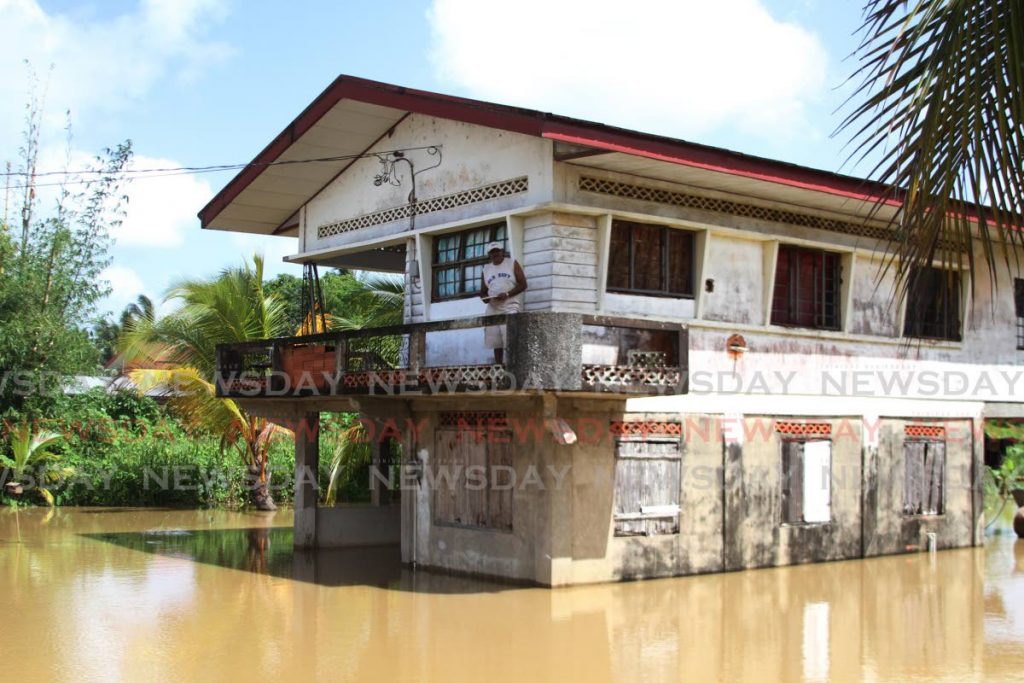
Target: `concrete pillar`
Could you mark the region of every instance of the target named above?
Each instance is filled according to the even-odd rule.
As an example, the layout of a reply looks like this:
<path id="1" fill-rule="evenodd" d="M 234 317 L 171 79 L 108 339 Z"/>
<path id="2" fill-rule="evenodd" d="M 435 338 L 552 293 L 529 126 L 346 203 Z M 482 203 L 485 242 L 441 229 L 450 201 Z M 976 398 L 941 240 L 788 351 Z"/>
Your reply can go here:
<path id="1" fill-rule="evenodd" d="M 743 415 L 725 415 L 720 418 L 723 422 L 722 434 L 723 438 L 723 522 L 722 526 L 723 540 L 723 568 L 727 571 L 742 569 L 746 565 L 743 548 L 744 540 L 742 532 L 744 516 L 743 483 Z"/>
<path id="2" fill-rule="evenodd" d="M 391 455 L 391 447 L 392 443 L 390 439 L 377 439 L 371 444 L 372 454 L 372 460 L 371 464 L 373 468 L 370 479 L 371 485 L 371 504 L 375 506 L 389 505 L 391 501 L 391 492 L 386 482 L 390 475 Z"/>
<path id="3" fill-rule="evenodd" d="M 868 557 L 880 554 L 880 548 L 878 542 L 879 508 L 879 451 L 881 424 L 880 416 L 866 415 L 862 417 L 863 425 L 861 473 L 861 557 Z"/>
<path id="4" fill-rule="evenodd" d="M 985 541 L 984 494 L 982 479 L 984 468 L 984 416 L 974 418 L 971 424 L 972 429 L 973 449 L 971 466 L 969 472 L 972 504 L 971 508 L 972 516 L 972 546 L 983 546 Z"/>
<path id="5" fill-rule="evenodd" d="M 319 470 L 319 413 L 305 413 L 299 421 L 295 430 L 295 485 L 294 508 L 294 545 L 298 548 L 315 548 L 317 544 L 317 520 L 318 492 L 317 474 Z"/>

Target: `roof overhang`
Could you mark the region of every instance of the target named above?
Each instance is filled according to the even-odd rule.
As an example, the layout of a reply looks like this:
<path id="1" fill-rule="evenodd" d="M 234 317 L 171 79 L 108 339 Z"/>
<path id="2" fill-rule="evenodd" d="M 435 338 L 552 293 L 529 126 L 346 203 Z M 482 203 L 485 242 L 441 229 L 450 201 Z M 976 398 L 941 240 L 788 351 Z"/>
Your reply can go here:
<path id="1" fill-rule="evenodd" d="M 673 166 L 708 176 L 736 179 L 728 190 L 747 193 L 754 187 L 768 187 L 786 194 L 792 202 L 818 204 L 810 197 L 832 197 L 829 209 L 841 204 L 874 202 L 886 192 L 883 185 L 870 181 L 702 145 L 537 111 L 417 90 L 342 75 L 325 90 L 198 213 L 203 228 L 262 234 L 296 234 L 300 208 L 393 130 L 410 112 L 550 139 L 564 150 L 564 161 L 609 170 L 622 170 L 640 160 L 663 170 L 655 177 L 664 177 L 664 169 Z M 699 185 L 698 178 L 690 176 L 689 183 Z"/>

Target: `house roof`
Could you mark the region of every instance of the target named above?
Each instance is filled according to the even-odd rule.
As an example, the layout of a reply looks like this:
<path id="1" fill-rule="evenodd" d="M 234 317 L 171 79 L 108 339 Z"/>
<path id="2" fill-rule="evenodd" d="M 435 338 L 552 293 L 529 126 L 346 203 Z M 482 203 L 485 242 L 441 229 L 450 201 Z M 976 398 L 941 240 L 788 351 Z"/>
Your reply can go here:
<path id="1" fill-rule="evenodd" d="M 341 75 L 283 130 L 198 213 L 202 227 L 260 234 L 296 234 L 298 210 L 355 161 L 352 156 L 364 154 L 412 112 L 550 139 L 568 149 L 582 150 L 571 162 L 593 167 L 641 174 L 656 165 L 660 176 L 680 182 L 696 182 L 714 176 L 717 189 L 736 191 L 839 211 L 851 201 L 874 201 L 885 194 L 885 186 L 872 181 L 670 138 L 534 110 L 457 97 Z M 313 159 L 321 160 L 314 163 L 294 163 Z"/>

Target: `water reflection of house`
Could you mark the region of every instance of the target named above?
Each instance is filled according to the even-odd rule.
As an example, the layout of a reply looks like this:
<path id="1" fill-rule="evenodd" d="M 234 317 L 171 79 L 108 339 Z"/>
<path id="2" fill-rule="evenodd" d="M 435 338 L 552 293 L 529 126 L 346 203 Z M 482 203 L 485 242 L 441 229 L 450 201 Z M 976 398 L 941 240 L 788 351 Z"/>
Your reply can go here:
<path id="1" fill-rule="evenodd" d="M 982 459 L 981 423 L 987 415 L 1022 416 L 1012 381 L 1024 341 L 1023 306 L 1005 287 L 993 295 L 988 278 L 936 267 L 917 271 L 903 294 L 880 258 L 892 235 L 884 223 L 866 218 L 875 186 L 866 181 L 694 144 L 538 112 L 341 77 L 317 98 L 200 212 L 203 227 L 297 238 L 293 263 L 404 273 L 406 325 L 393 329 L 266 341 L 220 348 L 221 392 L 264 414 L 316 424 L 318 412 L 359 410 L 373 433 L 402 441 L 409 477 L 398 506 L 318 510 L 312 485 L 298 487 L 295 543 L 309 547 L 400 539 L 406 562 L 554 585 L 727 570 L 902 552 L 934 542 L 940 549 L 980 543 L 981 493 L 971 485 Z M 494 366 L 483 344 L 483 305 L 475 294 L 486 242 L 503 242 L 530 279 L 523 313 L 505 319 L 509 343 L 504 364 Z M 298 431 L 297 465 L 314 465 L 319 457 L 316 438 Z M 382 340 L 403 351 L 391 363 L 366 350 Z M 474 465 L 495 476 L 480 490 L 467 474 Z"/>

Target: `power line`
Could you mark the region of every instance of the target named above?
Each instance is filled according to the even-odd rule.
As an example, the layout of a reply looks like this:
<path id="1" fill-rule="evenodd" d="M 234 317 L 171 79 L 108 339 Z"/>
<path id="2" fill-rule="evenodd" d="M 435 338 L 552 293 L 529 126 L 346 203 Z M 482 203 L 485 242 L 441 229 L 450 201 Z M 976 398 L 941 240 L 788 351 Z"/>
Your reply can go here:
<path id="1" fill-rule="evenodd" d="M 391 154 L 440 148 L 441 144 L 394 149 L 362 154 L 330 156 L 310 159 L 282 160 L 261 163 L 253 162 L 233 164 L 220 164 L 207 166 L 151 168 L 141 169 L 124 169 L 115 174 L 127 176 L 133 180 L 165 177 L 181 175 L 194 175 L 235 170 L 241 170 L 252 167 L 262 168 L 291 165 L 317 163 L 327 163 L 376 157 Z M 50 177 L 55 176 L 76 177 L 84 175 L 101 175 L 109 172 L 99 169 L 72 170 L 39 172 L 32 174 L 24 171 L 0 172 L 0 177 Z M 77 179 L 48 183 L 35 183 L 20 185 L 6 185 L 5 190 L 22 190 L 31 188 L 54 187 L 89 184 L 97 181 L 93 179 Z"/>

